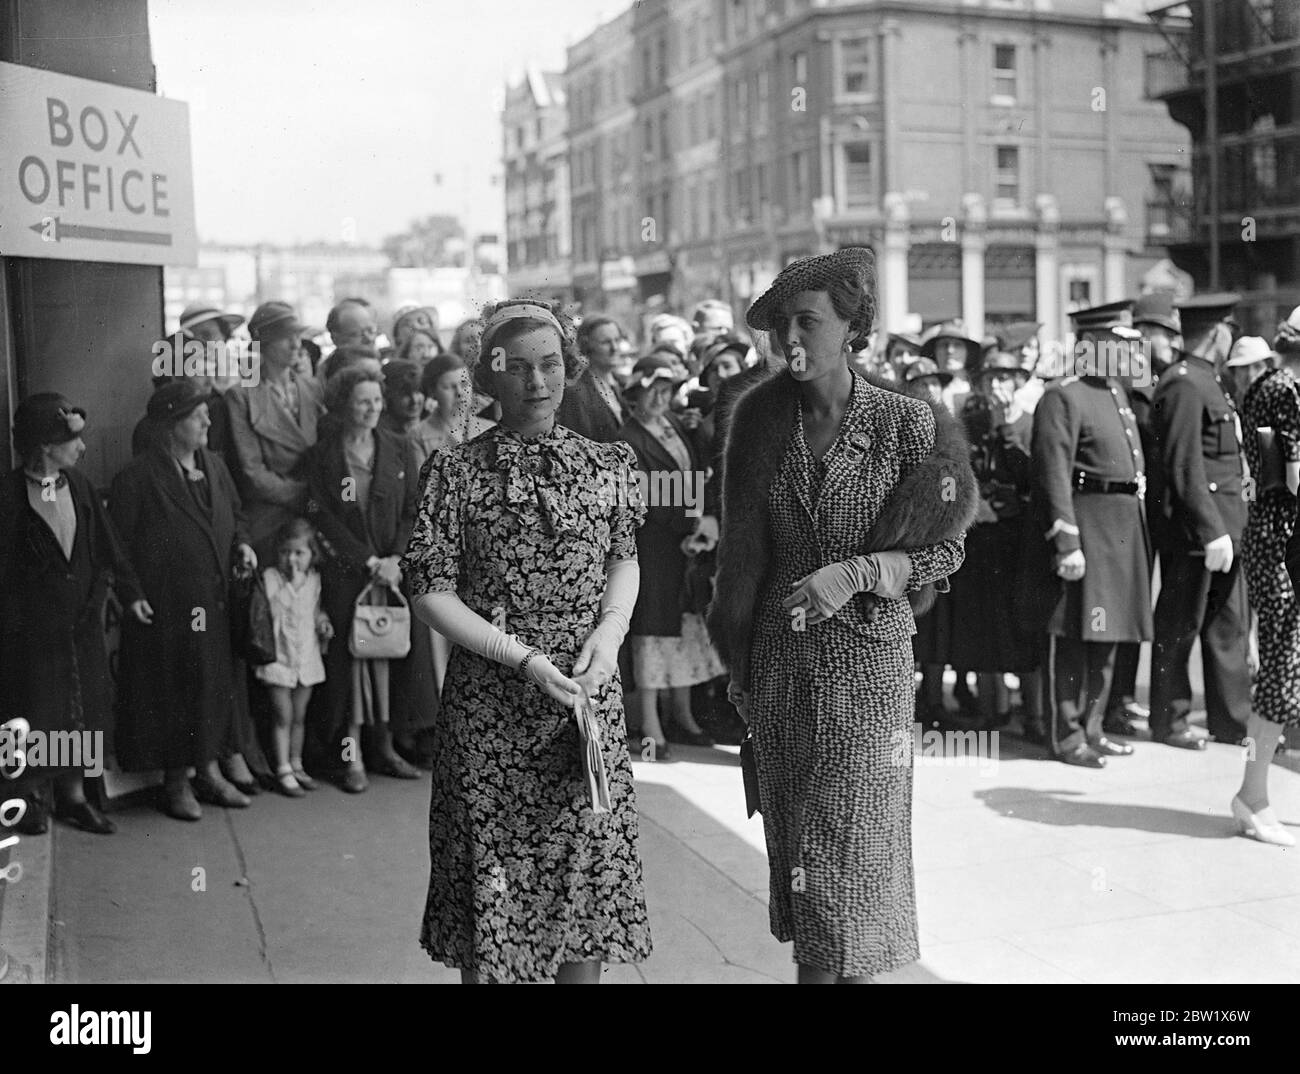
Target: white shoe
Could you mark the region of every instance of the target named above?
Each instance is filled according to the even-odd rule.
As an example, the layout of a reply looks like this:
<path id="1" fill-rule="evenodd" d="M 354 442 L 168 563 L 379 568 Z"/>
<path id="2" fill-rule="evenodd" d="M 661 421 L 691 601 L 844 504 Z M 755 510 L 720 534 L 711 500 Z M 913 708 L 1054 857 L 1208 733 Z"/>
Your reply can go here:
<path id="1" fill-rule="evenodd" d="M 1258 813 L 1252 813 L 1239 797 L 1234 797 L 1231 803 L 1231 812 L 1238 825 L 1240 832 L 1265 843 L 1283 846 L 1296 846 L 1296 839 L 1280 824 L 1270 806 Z"/>

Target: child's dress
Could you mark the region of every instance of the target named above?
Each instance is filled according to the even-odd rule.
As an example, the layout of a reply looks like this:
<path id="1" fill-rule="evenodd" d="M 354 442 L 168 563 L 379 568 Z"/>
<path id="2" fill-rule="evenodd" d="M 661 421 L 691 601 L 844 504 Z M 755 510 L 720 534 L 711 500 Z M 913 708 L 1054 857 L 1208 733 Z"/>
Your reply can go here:
<path id="1" fill-rule="evenodd" d="M 326 679 L 315 617 L 320 605 L 321 579 L 318 572 L 311 570 L 300 576 L 296 585 L 290 583 L 276 567 L 265 569 L 263 576 L 273 618 L 276 648 L 276 662 L 255 668 L 255 677 L 269 685 L 291 687 L 317 685 Z"/>

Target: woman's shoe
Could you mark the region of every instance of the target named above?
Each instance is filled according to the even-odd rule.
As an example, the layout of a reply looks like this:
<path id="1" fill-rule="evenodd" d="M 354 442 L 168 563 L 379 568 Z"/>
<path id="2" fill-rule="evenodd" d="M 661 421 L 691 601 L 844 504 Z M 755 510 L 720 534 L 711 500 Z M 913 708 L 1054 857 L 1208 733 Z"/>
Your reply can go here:
<path id="1" fill-rule="evenodd" d="M 293 798 L 306 797 L 306 792 L 301 786 L 292 771 L 277 774 L 277 789 L 282 795 Z"/>
<path id="2" fill-rule="evenodd" d="M 311 777 L 303 770 L 301 765 L 292 769 L 292 773 L 298 784 L 304 791 L 312 791 L 319 788 L 318 782 Z"/>
<path id="3" fill-rule="evenodd" d="M 364 769 L 349 766 L 344 772 L 339 783 L 340 788 L 347 793 L 358 794 L 367 790 L 368 784 Z"/>
<path id="4" fill-rule="evenodd" d="M 195 793 L 199 801 L 225 808 L 247 808 L 251 803 L 249 798 L 223 779 L 219 783 L 201 775 L 193 780 Z"/>
<path id="5" fill-rule="evenodd" d="M 382 757 L 373 765 L 371 770 L 379 774 L 394 778 L 411 780 L 421 778 L 422 773 L 420 769 L 397 756 L 393 755 L 389 757 Z"/>
<path id="6" fill-rule="evenodd" d="M 1231 813 L 1237 823 L 1239 831 L 1262 842 L 1282 846 L 1296 846 L 1296 840 L 1277 820 L 1270 807 L 1266 807 L 1258 813 L 1252 813 L 1239 796 L 1235 796 L 1231 803 Z"/>
<path id="7" fill-rule="evenodd" d="M 201 809 L 187 780 L 180 786 L 176 788 L 165 788 L 163 812 L 175 819 L 189 821 L 197 821 L 201 819 Z"/>
<path id="8" fill-rule="evenodd" d="M 225 763 L 220 764 L 220 771 L 226 781 L 244 795 L 250 797 L 260 794 L 261 789 L 255 777 L 249 769 L 246 762 L 241 757 L 239 766 L 229 766 Z"/>
<path id="9" fill-rule="evenodd" d="M 76 803 L 56 803 L 54 815 L 57 819 L 64 821 L 84 831 L 102 835 L 113 834 L 116 830 L 115 824 L 91 803 L 84 800 Z"/>
<path id="10" fill-rule="evenodd" d="M 25 799 L 27 807 L 22 817 L 14 827 L 14 831 L 22 835 L 34 836 L 44 834 L 49 830 L 48 810 L 43 802 L 35 797 Z"/>

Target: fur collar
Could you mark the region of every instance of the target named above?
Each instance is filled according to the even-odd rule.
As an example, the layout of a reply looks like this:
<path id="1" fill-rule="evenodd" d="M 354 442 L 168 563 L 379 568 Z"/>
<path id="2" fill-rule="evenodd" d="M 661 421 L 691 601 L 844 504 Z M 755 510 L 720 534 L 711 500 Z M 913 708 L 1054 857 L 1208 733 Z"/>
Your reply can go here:
<path id="1" fill-rule="evenodd" d="M 770 488 L 782 464 L 793 428 L 798 385 L 784 370 L 749 389 L 738 399 L 726 433 L 723 468 L 723 520 L 714 598 L 708 613 L 709 632 L 722 658 L 731 665 L 747 657 L 752 633 L 752 619 L 770 562 L 768 501 Z M 936 437 L 932 454 L 906 474 L 889 496 L 861 553 L 920 547 L 961 536 L 972 524 L 978 503 L 978 489 L 969 461 L 969 447 L 960 425 L 942 404 L 930 404 L 935 417 Z M 909 596 L 915 616 L 930 610 L 936 586 L 928 584 Z M 861 377 L 875 388 L 903 394 L 896 385 L 870 376 Z M 855 599 L 865 601 L 868 617 L 874 616 L 875 596 L 864 593 Z M 934 487 L 952 488 L 952 496 L 934 497 Z"/>

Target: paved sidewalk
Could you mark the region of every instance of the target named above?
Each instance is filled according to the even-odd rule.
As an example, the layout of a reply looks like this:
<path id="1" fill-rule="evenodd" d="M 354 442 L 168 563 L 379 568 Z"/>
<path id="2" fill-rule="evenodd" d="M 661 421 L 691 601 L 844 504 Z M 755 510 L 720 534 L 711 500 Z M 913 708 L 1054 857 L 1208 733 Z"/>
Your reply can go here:
<path id="1" fill-rule="evenodd" d="M 1216 744 L 1200 755 L 1139 742 L 1136 753 L 1099 772 L 1062 766 L 1008 734 L 1000 739 L 997 766 L 921 764 L 916 771 L 914 822 L 922 959 L 884 979 L 895 982 L 1293 982 L 1300 978 L 1300 851 L 1265 846 L 1233 834 L 1227 806 L 1241 776 L 1240 750 Z M 53 836 L 54 893 L 50 913 L 50 979 L 61 982 L 202 982 L 455 981 L 458 975 L 431 962 L 416 944 L 428 865 L 424 839 L 429 785 L 376 778 L 367 794 L 355 798 L 326 787 L 302 802 L 264 794 L 245 812 L 207 808 L 199 824 L 176 823 L 141 802 L 113 812 L 120 834 L 104 839 L 56 825 Z M 645 865 L 655 952 L 641 967 L 610 967 L 608 982 L 790 982 L 795 976 L 789 948 L 769 936 L 766 898 L 768 879 L 760 818 L 746 820 L 736 750 L 679 748 L 675 764 L 636 763 Z M 1272 769 L 1275 811 L 1300 835 L 1300 762 Z M 30 910 L 41 898 L 39 870 L 30 870 L 5 905 L 5 928 L 12 927 L 16 893 Z M 37 865 L 42 841 L 23 840 L 24 859 Z"/>

